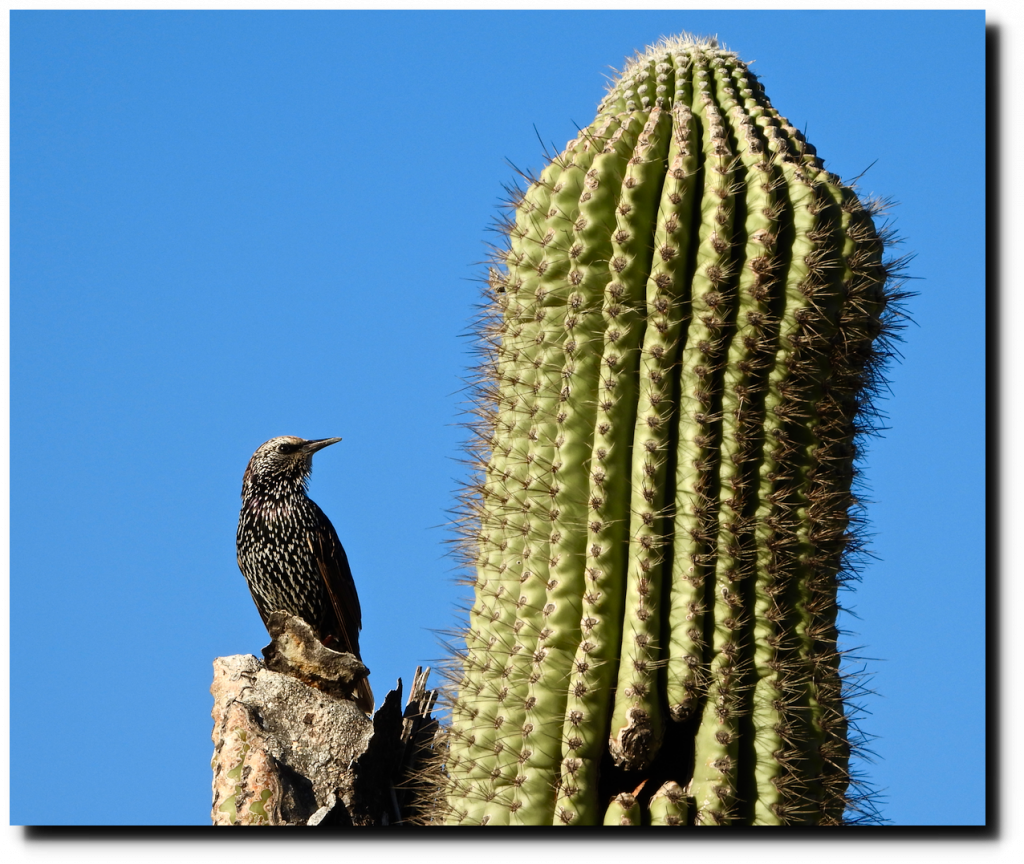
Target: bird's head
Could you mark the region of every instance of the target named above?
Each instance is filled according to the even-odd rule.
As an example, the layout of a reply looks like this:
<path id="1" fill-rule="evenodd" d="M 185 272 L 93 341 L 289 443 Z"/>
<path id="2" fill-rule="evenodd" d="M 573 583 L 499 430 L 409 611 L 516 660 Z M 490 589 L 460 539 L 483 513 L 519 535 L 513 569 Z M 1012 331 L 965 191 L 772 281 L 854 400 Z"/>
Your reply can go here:
<path id="1" fill-rule="evenodd" d="M 339 438 L 307 440 L 292 436 L 282 436 L 273 438 L 261 445 L 252 456 L 244 475 L 242 494 L 243 499 L 257 493 L 276 497 L 305 491 L 308 478 L 311 472 L 313 455 L 319 450 L 343 439 Z"/>

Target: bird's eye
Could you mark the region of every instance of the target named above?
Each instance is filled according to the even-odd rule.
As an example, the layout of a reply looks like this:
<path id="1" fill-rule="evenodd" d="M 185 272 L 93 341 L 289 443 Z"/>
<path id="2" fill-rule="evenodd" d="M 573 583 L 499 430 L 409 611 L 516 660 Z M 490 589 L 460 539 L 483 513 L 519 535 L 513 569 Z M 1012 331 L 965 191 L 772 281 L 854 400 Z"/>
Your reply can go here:
<path id="1" fill-rule="evenodd" d="M 290 453 L 294 449 L 292 445 L 282 443 L 278 445 L 278 452 L 285 454 Z"/>

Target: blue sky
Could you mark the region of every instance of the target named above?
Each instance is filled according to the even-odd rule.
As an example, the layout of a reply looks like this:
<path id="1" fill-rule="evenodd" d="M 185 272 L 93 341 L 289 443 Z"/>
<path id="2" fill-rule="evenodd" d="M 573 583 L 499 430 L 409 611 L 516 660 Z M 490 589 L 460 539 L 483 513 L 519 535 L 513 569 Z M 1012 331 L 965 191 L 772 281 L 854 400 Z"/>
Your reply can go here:
<path id="1" fill-rule="evenodd" d="M 870 443 L 866 467 L 874 554 L 843 621 L 872 678 L 861 724 L 878 758 L 860 769 L 881 793 L 880 811 L 895 824 L 981 824 L 984 820 L 984 52 L 984 13 L 678 12 L 309 13 L 14 12 L 11 25 L 11 816 L 13 824 L 207 824 L 209 817 L 211 660 L 220 655 L 258 652 L 268 639 L 234 560 L 234 536 L 242 471 L 254 448 L 274 434 L 345 439 L 317 457 L 310 492 L 335 523 L 348 551 L 364 608 L 363 652 L 377 696 L 440 656 L 437 632 L 454 625 L 459 597 L 443 528 L 459 476 L 461 378 L 470 360 L 467 338 L 492 223 L 513 170 L 542 168 L 542 140 L 559 148 L 592 119 L 610 69 L 660 36 L 686 31 L 717 35 L 753 65 L 777 108 L 802 130 L 832 170 L 868 191 L 901 203 L 892 211 L 915 277 L 903 362 L 890 370 L 889 432 Z M 52 797 L 54 776 L 90 777 L 88 793 Z"/>

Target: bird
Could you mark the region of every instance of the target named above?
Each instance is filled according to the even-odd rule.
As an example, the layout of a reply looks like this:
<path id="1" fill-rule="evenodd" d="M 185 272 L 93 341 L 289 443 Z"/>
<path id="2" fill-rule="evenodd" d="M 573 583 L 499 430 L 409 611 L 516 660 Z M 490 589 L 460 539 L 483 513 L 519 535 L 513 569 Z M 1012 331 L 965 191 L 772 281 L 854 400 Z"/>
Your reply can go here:
<path id="1" fill-rule="evenodd" d="M 241 508 L 236 538 L 237 560 L 265 626 L 272 612 L 282 610 L 308 623 L 326 647 L 353 654 L 361 660 L 358 637 L 361 626 L 361 610 L 354 580 L 346 554 L 331 521 L 307 494 L 313 454 L 342 440 L 338 438 L 307 440 L 293 436 L 279 436 L 266 441 L 254 452 L 243 475 Z M 361 679 L 354 695 L 355 703 L 364 711 L 371 714 L 375 702 L 367 679 Z"/>

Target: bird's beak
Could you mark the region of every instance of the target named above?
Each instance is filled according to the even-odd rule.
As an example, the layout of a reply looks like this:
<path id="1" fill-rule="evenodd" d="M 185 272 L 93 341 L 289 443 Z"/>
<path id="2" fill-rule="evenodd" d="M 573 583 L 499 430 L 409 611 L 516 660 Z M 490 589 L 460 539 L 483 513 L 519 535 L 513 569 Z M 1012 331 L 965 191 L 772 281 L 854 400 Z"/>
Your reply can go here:
<path id="1" fill-rule="evenodd" d="M 335 437 L 337 438 L 331 438 L 307 441 L 302 445 L 302 449 L 306 451 L 310 455 L 328 446 L 341 441 L 341 438 Z"/>

